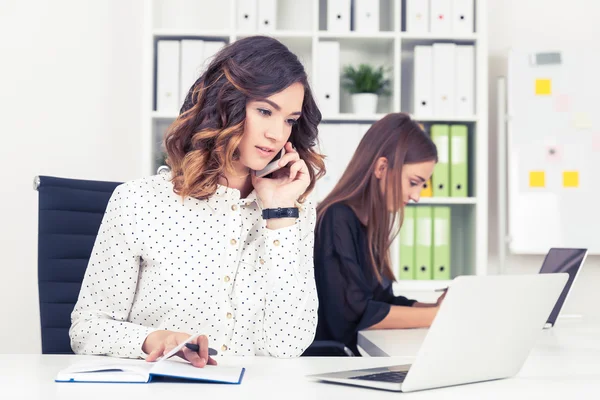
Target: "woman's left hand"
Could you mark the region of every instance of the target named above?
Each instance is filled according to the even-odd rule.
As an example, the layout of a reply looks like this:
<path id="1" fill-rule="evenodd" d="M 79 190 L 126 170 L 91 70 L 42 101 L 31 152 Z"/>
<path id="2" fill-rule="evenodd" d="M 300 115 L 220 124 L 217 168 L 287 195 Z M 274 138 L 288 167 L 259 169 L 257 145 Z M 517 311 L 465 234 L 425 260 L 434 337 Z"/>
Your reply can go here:
<path id="1" fill-rule="evenodd" d="M 279 165 L 284 167 L 272 173 L 273 178 L 259 178 L 252 174 L 252 182 L 258 196 L 261 200 L 264 208 L 283 208 L 294 207 L 297 200 L 305 191 L 310 183 L 310 176 L 305 162 L 301 160 L 297 151 L 293 148 L 291 143 L 287 142 L 285 146 L 286 153 L 279 161 Z"/>

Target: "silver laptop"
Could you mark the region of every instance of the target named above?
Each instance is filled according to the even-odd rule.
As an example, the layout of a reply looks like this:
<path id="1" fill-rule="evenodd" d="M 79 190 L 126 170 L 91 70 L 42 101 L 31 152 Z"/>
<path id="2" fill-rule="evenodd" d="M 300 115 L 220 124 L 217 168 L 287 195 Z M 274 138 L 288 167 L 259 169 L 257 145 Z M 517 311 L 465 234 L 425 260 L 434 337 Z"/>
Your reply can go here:
<path id="1" fill-rule="evenodd" d="M 539 336 L 569 277 L 567 273 L 552 274 L 485 276 L 461 276 L 454 279 L 446 297 L 421 347 L 413 364 L 311 375 L 310 378 L 331 382 L 389 390 L 407 392 L 512 377 L 519 371 Z"/>
<path id="2" fill-rule="evenodd" d="M 546 323 L 545 328 L 549 328 L 553 327 L 565 302 L 578 275 L 581 270 L 587 256 L 588 249 L 566 248 L 551 248 L 546 256 L 539 272 L 540 274 L 551 273 L 568 273 L 569 277 L 567 282 L 554 307 Z"/>

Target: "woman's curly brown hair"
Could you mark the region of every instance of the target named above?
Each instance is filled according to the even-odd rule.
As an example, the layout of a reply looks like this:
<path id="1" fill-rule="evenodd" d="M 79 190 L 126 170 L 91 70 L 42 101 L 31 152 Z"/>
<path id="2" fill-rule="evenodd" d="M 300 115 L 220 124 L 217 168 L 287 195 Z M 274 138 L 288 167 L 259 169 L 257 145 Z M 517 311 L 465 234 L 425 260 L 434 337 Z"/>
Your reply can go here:
<path id="1" fill-rule="evenodd" d="M 317 127 L 321 120 L 321 114 L 314 100 L 303 65 L 287 47 L 275 39 L 262 36 L 254 36 L 239 40 L 223 48 L 215 57 L 206 70 L 194 84 L 187 95 L 178 117 L 168 129 L 165 139 L 167 162 L 172 171 L 175 192 L 183 197 L 189 196 L 200 199 L 209 198 L 216 192 L 218 181 L 233 169 L 233 161 L 239 157 L 237 149 L 243 135 L 247 102 L 268 97 L 283 90 L 294 83 L 301 83 L 304 87 L 304 96 L 301 115 L 291 133 L 290 140 L 308 167 L 311 183 L 298 201 L 302 202 L 314 187 L 316 179 L 320 178 L 325 172 L 323 157 L 314 150 L 317 138 Z"/>

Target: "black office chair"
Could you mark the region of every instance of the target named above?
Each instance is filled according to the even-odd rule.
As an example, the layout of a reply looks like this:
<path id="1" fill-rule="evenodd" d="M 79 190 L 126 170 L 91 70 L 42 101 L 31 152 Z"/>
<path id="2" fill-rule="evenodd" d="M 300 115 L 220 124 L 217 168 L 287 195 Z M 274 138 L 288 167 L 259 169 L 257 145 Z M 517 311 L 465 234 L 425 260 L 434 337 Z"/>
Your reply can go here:
<path id="1" fill-rule="evenodd" d="M 35 177 L 35 187 L 39 192 L 38 239 L 38 282 L 42 345 L 42 354 L 72 354 L 68 332 L 71 323 L 70 316 L 78 297 L 80 288 L 101 221 L 110 197 L 115 189 L 120 183 L 67 179 L 45 176 Z"/>
<path id="2" fill-rule="evenodd" d="M 70 315 L 77 301 L 81 285 L 101 222 L 111 195 L 120 182 L 110 182 L 70 179 L 45 176 L 35 177 L 34 187 L 39 192 L 38 239 L 38 282 L 42 345 L 42 354 L 72 354 L 68 332 L 71 324 Z M 327 341 L 316 341 L 302 355 L 307 356 L 342 356 L 353 355 L 351 350 L 340 343 Z"/>

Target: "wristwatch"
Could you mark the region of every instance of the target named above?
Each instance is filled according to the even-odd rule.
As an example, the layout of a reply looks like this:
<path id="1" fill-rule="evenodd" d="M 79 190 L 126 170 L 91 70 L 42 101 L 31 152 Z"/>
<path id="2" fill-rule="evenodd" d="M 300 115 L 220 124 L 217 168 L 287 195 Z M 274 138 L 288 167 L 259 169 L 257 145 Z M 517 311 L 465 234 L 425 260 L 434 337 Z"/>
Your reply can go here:
<path id="1" fill-rule="evenodd" d="M 267 209 L 263 209 L 262 214 L 263 219 L 286 218 L 299 218 L 299 209 L 295 207 L 292 208 L 281 208 Z"/>

